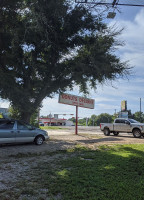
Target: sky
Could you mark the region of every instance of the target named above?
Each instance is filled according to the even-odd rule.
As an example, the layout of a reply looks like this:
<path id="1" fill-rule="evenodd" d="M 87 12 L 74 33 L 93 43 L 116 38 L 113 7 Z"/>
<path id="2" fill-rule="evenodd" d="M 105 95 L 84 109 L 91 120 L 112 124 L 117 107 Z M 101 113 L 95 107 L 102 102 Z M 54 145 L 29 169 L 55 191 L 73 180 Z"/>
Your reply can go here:
<path id="1" fill-rule="evenodd" d="M 129 7 L 121 6 L 119 8 L 120 12 L 116 11 L 116 17 L 113 19 L 108 19 L 107 21 L 110 25 L 115 24 L 120 28 L 125 28 L 119 38 L 122 41 L 124 41 L 125 45 L 117 50 L 115 54 L 119 55 L 122 61 L 129 61 L 129 65 L 133 67 L 131 75 L 126 79 L 119 79 L 117 80 L 102 86 L 100 85 L 98 86 L 96 91 L 91 90 L 89 96 L 86 97 L 90 98 L 95 99 L 95 109 L 79 108 L 78 112 L 79 114 L 79 118 L 88 117 L 94 114 L 97 115 L 104 113 L 114 114 L 115 112 L 119 112 L 121 109 L 121 101 L 126 100 L 127 102 L 127 106 L 133 113 L 140 110 L 140 97 L 141 101 L 142 112 L 144 112 L 144 60 L 144 8 L 140 7 Z M 40 115 L 48 116 L 50 113 L 53 115 L 58 113 L 60 118 L 70 118 L 75 115 L 75 106 L 71 106 L 58 103 L 58 95 L 55 95 L 53 99 L 47 98 L 43 100 L 43 106 L 40 111 Z M 0 107 L 5 107 L 5 108 L 9 106 L 9 102 L 0 99 Z M 67 91 L 67 93 L 82 96 L 79 92 L 78 88 L 76 86 L 73 91 L 74 92 Z"/>
<path id="2" fill-rule="evenodd" d="M 107 20 L 107 23 L 115 24 L 119 27 L 125 28 L 124 29 L 119 39 L 125 43 L 125 45 L 117 50 L 117 55 L 119 55 L 122 61 L 129 61 L 129 63 L 133 68 L 130 76 L 126 79 L 120 79 L 115 81 L 111 83 L 107 83 L 107 85 L 99 86 L 96 91 L 91 90 L 89 97 L 95 99 L 95 108 L 93 109 L 79 108 L 79 118 L 88 117 L 94 114 L 97 115 L 104 113 L 114 114 L 115 112 L 119 112 L 121 109 L 121 101 L 126 100 L 128 109 L 130 109 L 133 113 L 140 110 L 140 97 L 141 99 L 141 104 L 143 113 L 144 111 L 144 66 L 143 68 L 144 59 L 144 8 L 140 7 L 139 8 L 135 7 L 126 7 L 119 7 L 120 13 L 115 10 L 116 14 L 116 18 Z M 46 115 L 50 113 L 55 114 L 61 114 L 60 117 L 70 118 L 73 113 L 75 117 L 75 107 L 67 105 L 59 104 L 58 101 L 58 96 L 56 96 L 52 99 L 48 99 L 48 98 L 43 101 L 43 107 L 41 110 L 41 115 Z M 83 94 L 80 94 L 77 87 L 75 87 L 73 92 L 67 91 L 67 93 L 76 95 L 80 96 Z M 65 116 L 61 115 L 63 114 L 68 114 Z"/>

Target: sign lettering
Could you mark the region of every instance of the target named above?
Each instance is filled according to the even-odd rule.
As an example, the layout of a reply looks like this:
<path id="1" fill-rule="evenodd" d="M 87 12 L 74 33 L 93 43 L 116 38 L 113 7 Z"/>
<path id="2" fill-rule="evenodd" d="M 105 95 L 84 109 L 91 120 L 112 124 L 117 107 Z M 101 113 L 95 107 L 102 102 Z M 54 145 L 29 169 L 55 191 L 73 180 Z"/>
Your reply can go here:
<path id="1" fill-rule="evenodd" d="M 64 93 L 62 94 L 60 94 L 59 97 L 59 103 L 60 103 L 76 106 L 83 107 L 87 108 L 94 109 L 94 105 L 95 103 L 94 99 L 91 99 L 78 96 L 68 94 Z"/>

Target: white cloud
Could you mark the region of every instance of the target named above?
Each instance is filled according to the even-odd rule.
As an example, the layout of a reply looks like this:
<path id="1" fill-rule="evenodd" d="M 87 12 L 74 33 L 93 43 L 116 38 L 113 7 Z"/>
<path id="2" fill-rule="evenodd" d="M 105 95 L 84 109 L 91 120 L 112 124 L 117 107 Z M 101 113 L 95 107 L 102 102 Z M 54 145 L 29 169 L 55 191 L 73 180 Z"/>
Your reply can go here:
<path id="1" fill-rule="evenodd" d="M 8 108 L 10 104 L 8 101 L 4 100 L 0 100 L 0 108 Z"/>
<path id="2" fill-rule="evenodd" d="M 119 21 L 115 21 L 112 23 L 117 23 L 117 27 L 123 27 L 125 28 L 120 36 L 120 40 L 125 41 L 125 46 L 121 47 L 117 52 L 120 56 L 123 61 L 129 60 L 130 66 L 134 66 L 132 75 L 129 78 L 129 80 L 125 80 L 121 79 L 116 81 L 112 83 L 113 87 L 109 84 L 102 86 L 98 86 L 96 94 L 92 89 L 89 97 L 95 99 L 95 110 L 79 108 L 79 117 L 84 116 L 82 117 L 90 116 L 93 114 L 98 114 L 106 112 L 112 114 L 116 111 L 114 110 L 120 111 L 121 103 L 122 100 L 127 100 L 128 105 L 128 109 L 130 109 L 134 112 L 139 110 L 139 106 L 140 96 L 142 99 L 142 111 L 144 111 L 144 88 L 143 90 L 144 82 L 144 37 L 144 9 L 141 9 L 136 15 L 133 19 L 133 21 L 127 20 L 129 19 L 123 20 L 119 19 Z M 44 100 L 44 106 L 42 109 L 42 113 L 49 113 L 50 111 L 54 113 L 56 112 L 65 113 L 75 113 L 75 107 L 66 105 L 58 104 L 58 97 L 52 100 Z M 76 86 L 71 94 L 80 95 Z"/>
<path id="3" fill-rule="evenodd" d="M 144 9 L 141 9 L 140 11 L 136 16 L 134 21 L 140 26 L 138 27 L 143 27 L 144 29 L 144 22 L 143 24 L 144 16 Z"/>

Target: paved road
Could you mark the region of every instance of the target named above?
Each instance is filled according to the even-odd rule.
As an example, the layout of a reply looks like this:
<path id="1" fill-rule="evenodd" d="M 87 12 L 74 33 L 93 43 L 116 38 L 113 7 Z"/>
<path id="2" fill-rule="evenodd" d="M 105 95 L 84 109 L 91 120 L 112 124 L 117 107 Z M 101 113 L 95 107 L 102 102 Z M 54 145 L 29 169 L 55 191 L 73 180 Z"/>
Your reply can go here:
<path id="1" fill-rule="evenodd" d="M 91 126 L 86 126 L 88 127 L 84 126 L 78 126 L 78 134 L 81 133 L 94 134 L 103 135 L 103 133 L 100 129 L 99 126 L 93 126 L 95 127 Z M 54 133 L 57 134 L 62 134 L 60 133 L 65 134 L 75 134 L 75 126 L 64 126 L 66 127 L 62 127 L 62 129 L 56 130 L 49 130 L 47 131 L 51 134 L 50 135 Z"/>

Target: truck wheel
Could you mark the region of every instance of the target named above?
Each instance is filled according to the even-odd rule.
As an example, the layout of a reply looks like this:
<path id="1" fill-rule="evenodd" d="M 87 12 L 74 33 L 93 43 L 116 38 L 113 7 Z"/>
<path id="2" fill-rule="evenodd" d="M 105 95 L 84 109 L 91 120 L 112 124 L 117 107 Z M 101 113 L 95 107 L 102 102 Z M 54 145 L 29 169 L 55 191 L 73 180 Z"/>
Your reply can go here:
<path id="1" fill-rule="evenodd" d="M 105 136 L 109 136 L 110 135 L 110 131 L 109 128 L 104 128 L 104 134 Z"/>
<path id="2" fill-rule="evenodd" d="M 140 138 L 142 135 L 140 130 L 138 129 L 134 129 L 133 132 L 132 132 L 134 137 L 136 138 Z"/>
<path id="3" fill-rule="evenodd" d="M 114 136 L 117 136 L 119 133 L 120 132 L 113 132 Z"/>

